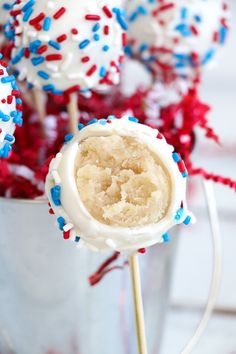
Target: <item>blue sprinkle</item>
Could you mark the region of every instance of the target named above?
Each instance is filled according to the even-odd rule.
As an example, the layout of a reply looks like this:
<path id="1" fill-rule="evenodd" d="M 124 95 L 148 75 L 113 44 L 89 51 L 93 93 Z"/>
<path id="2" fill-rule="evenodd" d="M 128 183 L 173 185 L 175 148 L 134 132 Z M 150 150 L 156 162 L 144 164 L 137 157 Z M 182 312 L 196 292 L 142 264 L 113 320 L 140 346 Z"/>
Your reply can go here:
<path id="1" fill-rule="evenodd" d="M 146 15 L 148 12 L 146 8 L 144 6 L 140 5 L 139 7 L 138 5 L 138 10 L 139 14 L 144 15 Z"/>
<path id="2" fill-rule="evenodd" d="M 79 122 L 78 129 L 81 130 L 86 126 L 84 124 L 80 123 Z"/>
<path id="3" fill-rule="evenodd" d="M 97 120 L 99 119 L 95 118 L 91 120 L 87 123 L 87 125 L 91 125 L 96 123 L 99 121 Z"/>
<path id="4" fill-rule="evenodd" d="M 100 28 L 100 24 L 98 23 L 96 23 L 93 28 L 92 30 L 93 32 L 97 32 Z"/>
<path id="5" fill-rule="evenodd" d="M 100 35 L 96 33 L 95 33 L 93 37 L 95 41 L 99 41 L 100 39 Z"/>
<path id="6" fill-rule="evenodd" d="M 13 121 L 13 123 L 21 127 L 23 123 L 23 118 L 22 120 L 21 114 L 16 114 L 18 115 L 14 116 Z"/>
<path id="7" fill-rule="evenodd" d="M 25 12 L 35 4 L 35 0 L 31 0 L 27 2 L 22 8 L 22 12 Z"/>
<path id="8" fill-rule="evenodd" d="M 165 233 L 165 235 L 164 233 L 162 237 L 164 242 L 166 243 L 170 241 L 170 237 L 168 233 Z"/>
<path id="9" fill-rule="evenodd" d="M 149 48 L 147 44 L 143 43 L 144 44 L 141 44 L 139 48 L 139 52 L 142 53 L 147 50 L 149 49 L 147 48 Z"/>
<path id="10" fill-rule="evenodd" d="M 0 157 L 6 158 L 8 157 L 11 150 L 11 145 L 7 143 L 0 149 Z"/>
<path id="11" fill-rule="evenodd" d="M 26 22 L 28 22 L 32 13 L 33 13 L 33 9 L 31 8 L 30 8 L 24 13 L 23 17 L 23 21 Z"/>
<path id="12" fill-rule="evenodd" d="M 110 47 L 108 45 L 104 45 L 103 48 L 104 53 L 105 52 L 109 51 Z"/>
<path id="13" fill-rule="evenodd" d="M 132 13 L 128 19 L 129 22 L 133 22 L 137 19 L 138 15 L 138 14 L 136 11 Z"/>
<path id="14" fill-rule="evenodd" d="M 32 64 L 35 66 L 39 65 L 44 62 L 45 58 L 42 56 L 38 56 L 40 57 L 35 57 L 31 59 Z"/>
<path id="15" fill-rule="evenodd" d="M 106 72 L 107 72 L 105 67 L 103 65 L 100 69 L 99 75 L 101 76 L 99 77 L 103 77 L 102 78 L 106 76 Z"/>
<path id="16" fill-rule="evenodd" d="M 65 219 L 62 217 L 58 217 L 57 221 L 59 225 L 59 229 L 62 231 L 63 231 L 63 227 L 64 227 L 66 223 L 65 224 Z"/>
<path id="17" fill-rule="evenodd" d="M 228 29 L 226 27 L 222 26 L 221 27 L 219 31 L 219 42 L 222 46 L 225 42 L 227 37 L 228 31 Z"/>
<path id="18" fill-rule="evenodd" d="M 174 152 L 172 155 L 174 161 L 177 163 L 181 161 L 180 155 L 178 153 Z"/>
<path id="19" fill-rule="evenodd" d="M 80 237 L 78 236 L 75 237 L 75 241 L 77 244 L 80 240 Z"/>
<path id="20" fill-rule="evenodd" d="M 44 31 L 49 31 L 49 30 L 51 26 L 51 18 L 50 17 L 46 17 L 44 20 L 43 27 Z"/>
<path id="21" fill-rule="evenodd" d="M 34 40 L 36 41 L 32 41 L 29 46 L 30 53 L 31 52 L 37 54 L 37 49 L 41 46 L 42 42 L 39 40 Z"/>
<path id="22" fill-rule="evenodd" d="M 15 140 L 14 136 L 10 134 L 6 134 L 4 140 L 8 141 L 10 143 L 14 143 Z"/>
<path id="23" fill-rule="evenodd" d="M 139 121 L 137 118 L 133 117 L 128 117 L 128 120 L 132 122 L 138 123 Z"/>
<path id="24" fill-rule="evenodd" d="M 123 30 L 126 31 L 128 30 L 128 27 L 126 23 L 123 15 L 120 9 L 116 8 L 114 8 L 113 11 L 116 15 L 117 22 L 118 22 Z"/>
<path id="25" fill-rule="evenodd" d="M 74 136 L 73 134 L 67 134 L 64 139 L 65 143 L 66 143 L 72 140 Z"/>
<path id="26" fill-rule="evenodd" d="M 187 37 L 192 35 L 192 31 L 190 29 L 186 24 L 182 23 L 178 25 L 175 28 L 176 31 L 180 32 L 182 36 Z"/>
<path id="27" fill-rule="evenodd" d="M 3 84 L 15 81 L 15 77 L 12 75 L 10 76 L 3 77 L 2 76 L 1 81 Z"/>
<path id="28" fill-rule="evenodd" d="M 191 221 L 191 217 L 189 216 L 187 216 L 185 220 L 184 219 L 183 224 L 188 225 L 189 225 Z"/>
<path id="29" fill-rule="evenodd" d="M 124 49 L 125 54 L 129 57 L 133 57 L 132 47 L 130 45 L 126 45 Z"/>
<path id="30" fill-rule="evenodd" d="M 61 204 L 60 196 L 61 194 L 61 186 L 57 185 L 52 188 L 51 189 L 51 195 L 53 202 L 56 206 L 60 206 Z"/>
<path id="31" fill-rule="evenodd" d="M 99 124 L 104 125 L 108 124 L 107 123 L 106 119 L 100 119 L 99 122 Z"/>
<path id="32" fill-rule="evenodd" d="M 184 6 L 181 10 L 181 18 L 182 20 L 186 20 L 188 16 L 188 9 L 185 7 Z"/>
<path id="33" fill-rule="evenodd" d="M 47 80 L 50 78 L 49 74 L 48 74 L 44 71 L 39 71 L 37 72 L 38 76 L 39 76 L 44 79 Z"/>
<path id="34" fill-rule="evenodd" d="M 175 221 L 178 221 L 176 222 L 180 221 L 181 217 L 182 218 L 184 211 L 184 209 L 183 208 L 179 208 L 176 213 L 175 217 Z"/>
<path id="35" fill-rule="evenodd" d="M 61 49 L 61 45 L 57 42 L 52 40 L 51 39 L 48 43 L 50 46 L 57 50 L 60 50 Z"/>
<path id="36" fill-rule="evenodd" d="M 54 92 L 55 90 L 55 88 L 53 84 L 47 84 L 49 85 L 45 85 L 42 87 L 44 91 L 49 92 Z"/>
<path id="37" fill-rule="evenodd" d="M 194 16 L 195 21 L 199 23 L 203 21 L 202 20 L 201 16 L 197 15 Z"/>
<path id="38" fill-rule="evenodd" d="M 86 39 L 80 43 L 79 46 L 80 49 L 84 49 L 86 47 L 90 44 L 90 41 L 87 39 Z"/>
<path id="39" fill-rule="evenodd" d="M 184 178 L 188 177 L 188 173 L 189 172 L 185 171 L 183 173 L 182 171 L 182 175 Z"/>

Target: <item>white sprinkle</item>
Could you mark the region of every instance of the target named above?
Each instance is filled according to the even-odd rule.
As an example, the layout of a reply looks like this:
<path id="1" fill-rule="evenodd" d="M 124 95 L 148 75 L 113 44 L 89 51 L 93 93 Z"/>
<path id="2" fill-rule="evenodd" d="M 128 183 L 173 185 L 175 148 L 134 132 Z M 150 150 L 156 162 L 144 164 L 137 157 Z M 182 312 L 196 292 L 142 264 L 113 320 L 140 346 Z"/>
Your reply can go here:
<path id="1" fill-rule="evenodd" d="M 115 242 L 111 239 L 107 239 L 105 242 L 111 249 L 115 250 L 117 246 Z"/>
<path id="2" fill-rule="evenodd" d="M 59 185 L 61 184 L 61 179 L 59 173 L 55 170 L 54 169 L 51 173 L 52 176 L 56 184 Z"/>
<path id="3" fill-rule="evenodd" d="M 63 228 L 64 231 L 67 232 L 71 230 L 74 226 L 72 223 L 67 223 Z"/>

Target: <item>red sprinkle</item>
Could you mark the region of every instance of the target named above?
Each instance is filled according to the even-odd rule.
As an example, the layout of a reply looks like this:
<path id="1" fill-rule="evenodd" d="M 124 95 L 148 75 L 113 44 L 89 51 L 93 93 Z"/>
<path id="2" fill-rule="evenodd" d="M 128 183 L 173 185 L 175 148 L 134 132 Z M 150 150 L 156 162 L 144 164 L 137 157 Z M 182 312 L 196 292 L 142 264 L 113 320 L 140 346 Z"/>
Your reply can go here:
<path id="1" fill-rule="evenodd" d="M 108 18 L 112 18 L 112 13 L 107 6 L 103 6 L 102 10 L 103 8 L 103 11 Z"/>
<path id="2" fill-rule="evenodd" d="M 101 17 L 99 15 L 95 15 L 91 14 L 89 16 L 89 14 L 85 16 L 85 18 L 86 20 L 97 21 L 101 20 Z"/>
<path id="3" fill-rule="evenodd" d="M 60 54 L 50 54 L 46 56 L 45 59 L 47 61 L 55 61 L 62 60 L 62 55 Z"/>
<path id="4" fill-rule="evenodd" d="M 65 34 L 62 35 L 58 37 L 57 38 L 57 42 L 60 43 L 66 40 L 67 39 L 67 35 Z"/>
<path id="5" fill-rule="evenodd" d="M 45 18 L 45 14 L 41 12 L 39 15 L 29 21 L 29 24 L 33 26 L 35 26 Z"/>
<path id="6" fill-rule="evenodd" d="M 104 34 L 105 35 L 109 35 L 109 26 L 107 25 L 105 25 L 103 30 Z"/>
<path id="7" fill-rule="evenodd" d="M 97 70 L 97 66 L 95 64 L 87 71 L 86 75 L 88 76 L 92 76 L 95 72 Z"/>
<path id="8" fill-rule="evenodd" d="M 66 12 L 66 8 L 65 7 L 61 7 L 53 16 L 53 18 L 57 20 L 58 19 Z"/>
<path id="9" fill-rule="evenodd" d="M 81 61 L 81 62 L 85 63 L 89 61 L 90 59 L 90 57 L 88 56 L 86 56 L 82 58 Z"/>

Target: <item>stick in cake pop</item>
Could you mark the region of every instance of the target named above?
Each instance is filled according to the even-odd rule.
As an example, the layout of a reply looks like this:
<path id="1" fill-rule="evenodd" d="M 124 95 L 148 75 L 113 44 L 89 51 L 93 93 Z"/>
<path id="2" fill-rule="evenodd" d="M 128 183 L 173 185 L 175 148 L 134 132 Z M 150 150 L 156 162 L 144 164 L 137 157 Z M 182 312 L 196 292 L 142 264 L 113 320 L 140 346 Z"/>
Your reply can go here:
<path id="1" fill-rule="evenodd" d="M 121 252 L 126 252 L 130 255 L 130 264 L 133 282 L 137 330 L 139 342 L 139 352 L 145 354 L 146 350 L 142 302 L 136 251 L 159 242 L 168 241 L 167 231 L 173 226 L 180 223 L 189 224 L 191 216 L 186 207 L 185 199 L 187 171 L 180 157 L 157 130 L 137 123 L 137 119 L 132 117 L 125 117 L 119 120 L 111 115 L 108 119 L 92 120 L 87 127 L 80 126 L 81 130 L 74 137 L 70 135 L 66 137 L 65 144 L 62 149 L 51 162 L 46 182 L 46 193 L 51 205 L 51 212 L 56 214 L 59 227 L 63 232 L 64 238 L 74 241 L 79 245 L 85 244 L 92 250 L 100 251 L 115 250 Z"/>
<path id="2" fill-rule="evenodd" d="M 19 96 L 19 92 L 16 83 L 14 75 L 9 75 L 7 69 L 7 64 L 2 60 L 2 56 L 0 53 L 0 157 L 7 158 L 11 150 L 11 146 L 14 142 L 14 138 L 13 134 L 15 130 L 16 125 L 22 126 L 22 102 Z"/>
<path id="3" fill-rule="evenodd" d="M 195 78 L 200 72 L 202 68 L 210 62 L 215 56 L 216 52 L 225 42 L 228 31 L 228 20 L 229 14 L 227 4 L 222 0 L 176 0 L 172 1 L 166 0 L 160 2 L 147 0 L 128 0 L 126 8 L 129 28 L 128 33 L 128 44 L 126 48 L 127 54 L 140 60 L 153 72 L 155 76 L 170 76 L 175 75 L 190 78 Z"/>
<path id="4" fill-rule="evenodd" d="M 15 34 L 14 39 L 14 48 L 12 52 L 12 63 L 18 71 L 20 80 L 26 79 L 30 84 L 43 91 L 68 97 L 75 93 L 87 93 L 92 89 L 103 89 L 112 84 L 117 84 L 119 80 L 119 67 L 122 60 L 126 26 L 120 6 L 121 1 L 99 0 L 95 2 L 91 0 L 84 1 L 62 0 L 41 1 L 22 0 L 16 3 L 11 13 L 14 19 Z M 72 120 L 78 121 L 78 112 L 77 101 L 73 99 L 69 111 L 73 113 Z"/>

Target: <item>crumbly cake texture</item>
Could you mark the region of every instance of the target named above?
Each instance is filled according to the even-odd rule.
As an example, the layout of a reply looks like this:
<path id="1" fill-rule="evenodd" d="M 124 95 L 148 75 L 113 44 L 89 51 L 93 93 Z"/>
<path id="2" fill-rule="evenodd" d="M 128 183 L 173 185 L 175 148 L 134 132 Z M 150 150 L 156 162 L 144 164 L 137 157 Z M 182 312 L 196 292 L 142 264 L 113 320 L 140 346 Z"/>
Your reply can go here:
<path id="1" fill-rule="evenodd" d="M 171 192 L 171 182 L 167 172 L 154 154 L 143 144 L 131 137 L 122 137 L 118 135 L 112 135 L 107 137 L 92 137 L 87 139 L 81 143 L 76 164 L 77 187 L 82 201 L 89 212 L 94 218 L 102 223 L 109 225 L 127 227 L 135 227 L 155 223 L 162 219 L 166 213 L 169 203 Z"/>
<path id="2" fill-rule="evenodd" d="M 179 154 L 175 152 L 173 147 L 167 143 L 163 135 L 157 130 L 139 123 L 136 118 L 126 116 L 120 119 L 110 115 L 107 119 L 92 119 L 86 127 L 80 124 L 78 134 L 66 136 L 64 146 L 51 162 L 46 180 L 46 194 L 50 203 L 50 213 L 55 214 L 60 229 L 63 233 L 64 239 L 75 241 L 78 247 L 85 245 L 94 251 L 106 251 L 113 250 L 130 253 L 157 243 L 168 241 L 169 237 L 167 231 L 174 226 L 183 223 L 187 226 L 191 220 L 191 215 L 186 206 L 186 182 L 188 174 L 184 164 Z"/>

